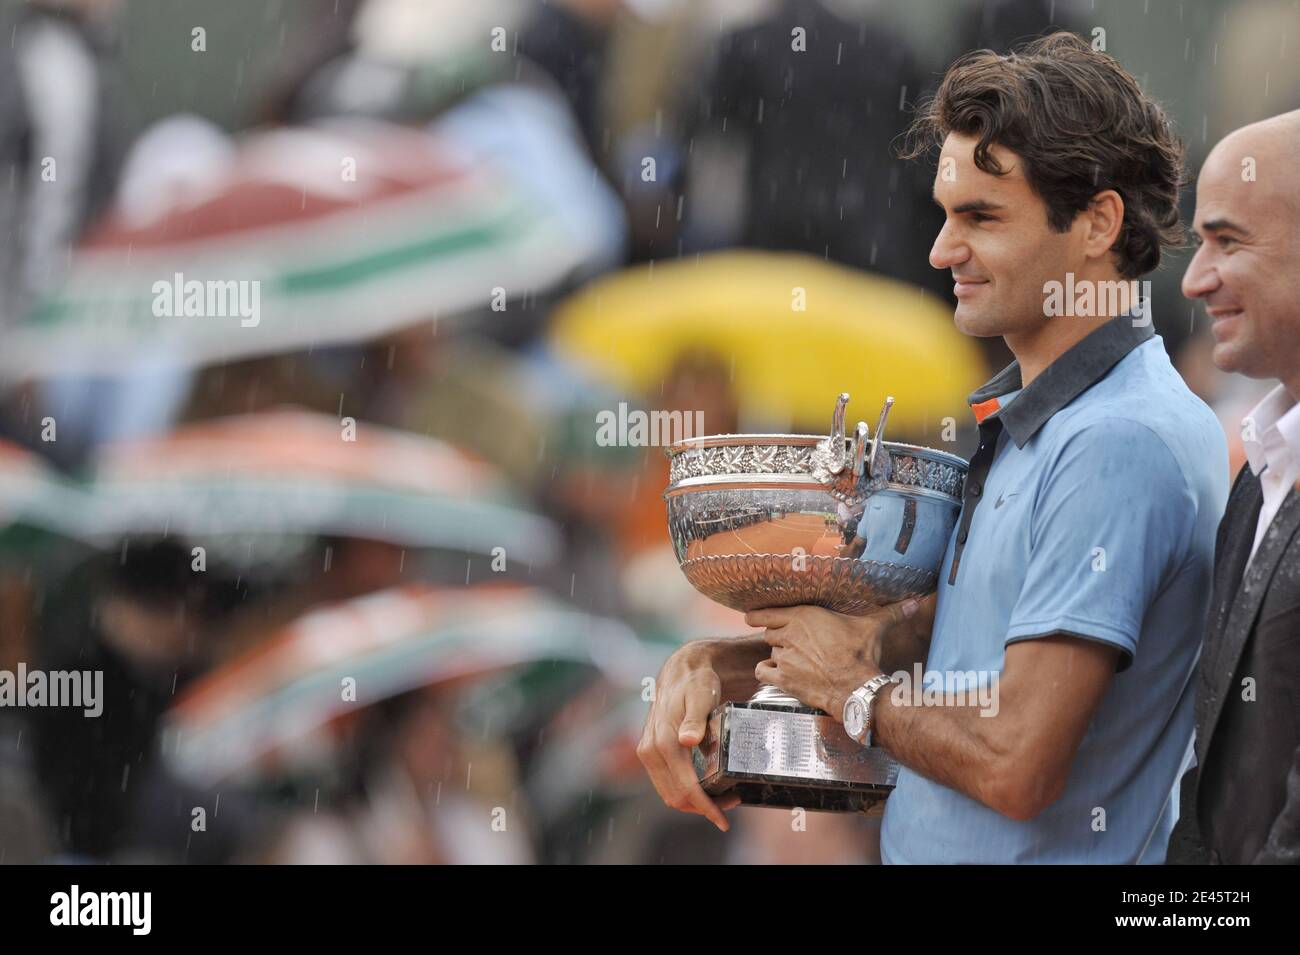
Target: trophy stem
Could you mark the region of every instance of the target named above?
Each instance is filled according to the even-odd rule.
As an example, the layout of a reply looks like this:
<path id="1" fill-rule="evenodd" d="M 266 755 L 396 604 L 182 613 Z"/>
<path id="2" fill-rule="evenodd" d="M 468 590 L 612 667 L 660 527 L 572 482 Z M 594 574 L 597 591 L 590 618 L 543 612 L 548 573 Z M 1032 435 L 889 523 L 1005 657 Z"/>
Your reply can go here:
<path id="1" fill-rule="evenodd" d="M 796 698 L 785 693 L 773 685 L 767 684 L 760 687 L 756 693 L 751 697 L 749 702 L 760 704 L 770 707 L 774 706 L 793 709 L 806 709 L 805 705 Z"/>

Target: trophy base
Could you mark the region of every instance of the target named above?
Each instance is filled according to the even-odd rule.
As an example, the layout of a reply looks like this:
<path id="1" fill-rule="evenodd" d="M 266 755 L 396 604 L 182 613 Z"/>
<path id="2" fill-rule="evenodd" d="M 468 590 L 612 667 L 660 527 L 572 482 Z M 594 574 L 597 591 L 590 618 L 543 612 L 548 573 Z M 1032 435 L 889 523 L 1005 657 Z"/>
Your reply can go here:
<path id="1" fill-rule="evenodd" d="M 749 701 L 725 703 L 711 711 L 704 739 L 695 753 L 695 764 L 703 789 L 712 796 L 733 793 L 740 796 L 742 805 L 794 808 L 832 812 L 880 812 L 897 779 L 898 765 L 880 748 L 862 746 L 846 734 L 841 726 L 826 714 L 766 688 Z"/>

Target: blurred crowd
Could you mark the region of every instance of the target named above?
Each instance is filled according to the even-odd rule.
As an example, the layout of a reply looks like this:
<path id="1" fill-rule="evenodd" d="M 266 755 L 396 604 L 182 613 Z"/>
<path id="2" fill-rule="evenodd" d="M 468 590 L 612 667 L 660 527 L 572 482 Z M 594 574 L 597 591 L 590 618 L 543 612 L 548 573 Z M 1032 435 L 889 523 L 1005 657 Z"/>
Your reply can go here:
<path id="1" fill-rule="evenodd" d="M 597 415 L 620 406 L 702 415 L 705 432 L 825 431 L 840 390 L 870 419 L 885 393 L 899 396 L 897 437 L 969 455 L 972 426 L 962 398 L 1010 359 L 999 342 L 966 342 L 946 321 L 950 281 L 926 261 L 942 220 L 929 195 L 934 169 L 894 155 L 914 105 L 954 55 L 1062 28 L 1088 35 L 1107 22 L 1113 51 L 1134 73 L 1166 84 L 1193 162 L 1225 127 L 1234 83 L 1262 117 L 1300 104 L 1300 68 L 1272 71 L 1263 92 L 1245 55 L 1290 3 L 1210 4 L 1195 13 L 1154 0 L 1148 26 L 1127 2 L 898 3 L 861 0 L 305 0 L 228 6 L 124 0 L 34 0 L 0 5 L 9 42 L 0 51 L 0 427 L 0 668 L 103 672 L 103 710 L 0 707 L 0 862 L 872 862 L 879 819 L 742 809 L 731 836 L 661 805 L 634 754 L 657 666 L 682 639 L 744 630 L 741 618 L 695 594 L 675 566 L 663 515 L 668 462 L 661 447 L 606 446 L 597 440 Z M 1214 372 L 1199 319 L 1177 293 L 1177 264 L 1154 277 L 1155 323 L 1189 384 L 1229 422 L 1258 398 Z M 151 312 L 151 285 L 174 274 L 262 283 L 257 325 Z M 1215 61 L 1213 87 L 1182 81 Z M 808 286 L 806 309 L 791 305 L 791 289 Z"/>

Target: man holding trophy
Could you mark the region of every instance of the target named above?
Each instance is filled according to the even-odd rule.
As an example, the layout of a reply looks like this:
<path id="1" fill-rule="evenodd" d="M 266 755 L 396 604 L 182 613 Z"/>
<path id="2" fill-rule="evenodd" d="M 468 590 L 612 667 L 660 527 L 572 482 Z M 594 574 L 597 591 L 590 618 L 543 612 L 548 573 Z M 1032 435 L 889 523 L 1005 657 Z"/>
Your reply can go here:
<path id="1" fill-rule="evenodd" d="M 1153 332 L 1139 277 L 1157 267 L 1163 246 L 1177 240 L 1182 151 L 1160 108 L 1113 59 L 1070 34 L 1055 34 L 1006 57 L 983 51 L 958 59 L 913 127 L 911 157 L 941 146 L 933 195 L 947 215 L 929 262 L 954 274 L 957 326 L 968 335 L 1002 336 L 1017 360 L 970 396 L 980 444 L 966 471 L 927 449 L 883 445 L 884 415 L 871 442 L 863 424 L 853 441 L 837 429 L 806 455 L 760 447 L 686 461 L 669 493 L 670 527 L 686 574 L 704 593 L 745 610 L 761 634 L 688 643 L 665 662 L 638 752 L 666 804 L 728 826 L 724 811 L 741 803 L 793 805 L 807 792 L 814 808 L 868 808 L 866 803 L 821 801 L 820 789 L 784 789 L 794 770 L 767 778 L 744 762 L 724 765 L 701 783 L 691 748 L 725 761 L 743 745 L 784 760 L 792 738 L 786 730 L 741 723 L 755 711 L 802 703 L 798 719 L 842 722 L 797 745 L 813 775 L 835 788 L 849 746 L 899 763 L 888 781 L 880 850 L 884 862 L 1161 862 L 1177 812 L 1176 784 L 1191 755 L 1193 672 L 1210 588 L 1215 532 L 1227 495 L 1227 446 L 1215 417 L 1185 386 Z M 736 493 L 734 482 L 689 516 L 679 501 L 717 459 L 734 474 L 747 453 L 750 471 L 797 469 L 817 477 L 855 517 L 837 554 L 823 558 L 817 588 L 773 585 L 774 568 L 720 556 L 703 530 Z M 928 520 L 924 506 L 945 491 L 954 495 L 953 514 L 927 583 L 907 554 Z M 880 609 L 867 613 L 826 595 L 869 563 Z M 733 537 L 767 521 L 789 523 L 798 508 L 783 503 L 777 515 L 749 505 L 726 526 Z M 722 570 L 744 565 L 754 592 L 749 600 L 720 584 Z M 1079 294 L 1065 313 L 1047 303 L 1063 287 Z M 969 706 L 973 686 L 992 693 L 997 706 Z M 927 693 L 914 686 L 913 662 L 925 661 Z"/>

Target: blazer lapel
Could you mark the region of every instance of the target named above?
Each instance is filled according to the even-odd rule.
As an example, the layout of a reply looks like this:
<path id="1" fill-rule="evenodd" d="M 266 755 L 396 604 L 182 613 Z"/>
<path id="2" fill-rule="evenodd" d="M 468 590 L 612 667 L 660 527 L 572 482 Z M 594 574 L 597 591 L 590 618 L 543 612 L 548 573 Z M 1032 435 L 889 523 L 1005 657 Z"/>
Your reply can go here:
<path id="1" fill-rule="evenodd" d="M 1195 705 L 1196 738 L 1195 747 L 1198 765 L 1203 765 L 1210 737 L 1211 701 L 1220 699 L 1231 676 L 1231 669 L 1225 677 L 1219 661 L 1224 651 L 1224 637 L 1229 615 L 1238 592 L 1262 504 L 1262 487 L 1248 466 L 1243 466 L 1235 481 L 1217 534 L 1212 592 L 1199 661 Z"/>
<path id="2" fill-rule="evenodd" d="M 1241 492 L 1236 506 L 1231 513 L 1231 521 L 1223 542 L 1223 551 L 1216 562 L 1215 598 L 1223 601 L 1224 623 L 1239 591 L 1253 544 L 1263 500 L 1262 487 L 1258 478 L 1245 465 Z"/>
<path id="3" fill-rule="evenodd" d="M 1217 580 L 1207 635 L 1210 654 L 1203 658 L 1202 699 L 1198 698 L 1197 762 L 1202 764 L 1227 695 L 1238 690 L 1232 684 L 1241 655 L 1282 557 L 1300 526 L 1300 495 L 1294 488 L 1288 493 L 1233 594 L 1231 587 L 1238 578 L 1227 576 L 1234 572 L 1239 574 L 1252 545 L 1262 497 L 1258 480 L 1251 479 L 1251 513 L 1256 520 L 1241 519 L 1239 528 L 1235 528 L 1226 549 L 1223 575 Z M 1218 638 L 1209 646 L 1212 635 Z"/>

